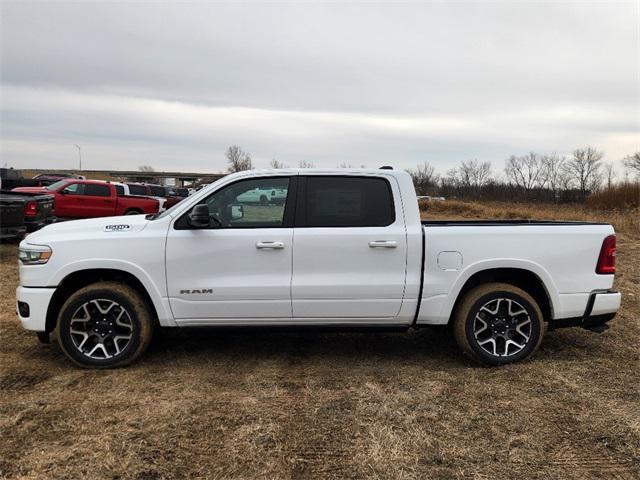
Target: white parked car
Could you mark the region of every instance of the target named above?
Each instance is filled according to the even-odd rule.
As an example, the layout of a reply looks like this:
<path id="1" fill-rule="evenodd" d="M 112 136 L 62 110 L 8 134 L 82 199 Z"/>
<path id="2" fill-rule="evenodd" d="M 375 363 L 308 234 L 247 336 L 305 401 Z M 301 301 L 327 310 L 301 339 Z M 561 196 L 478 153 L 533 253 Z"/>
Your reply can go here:
<path id="1" fill-rule="evenodd" d="M 115 187 L 118 195 L 142 196 L 155 199 L 159 202 L 159 212 L 163 212 L 166 208 L 166 198 L 164 197 L 156 196 L 148 194 L 146 190 L 147 187 L 141 184 L 139 185 L 140 189 L 133 191 L 139 184 L 129 184 L 118 182 L 111 182 Z"/>
<path id="2" fill-rule="evenodd" d="M 615 235 L 611 225 L 599 223 L 516 220 L 502 221 L 421 221 L 412 180 L 406 172 L 389 170 L 302 170 L 247 171 L 226 176 L 161 214 L 153 216 L 99 218 L 51 225 L 27 237 L 20 245 L 20 285 L 17 290 L 17 308 L 23 327 L 36 332 L 45 341 L 53 331 L 66 355 L 77 364 L 90 367 L 110 367 L 128 364 L 138 358 L 149 344 L 154 327 L 218 326 L 375 327 L 405 329 L 450 324 L 461 350 L 484 364 L 497 365 L 526 359 L 538 348 L 546 330 L 575 325 L 601 332 L 620 306 L 621 294 L 612 290 L 615 267 Z M 255 191 L 284 191 L 284 208 L 255 204 Z"/>
<path id="3" fill-rule="evenodd" d="M 283 205 L 285 202 L 287 194 L 287 190 L 282 188 L 262 188 L 258 187 L 256 188 L 242 193 L 235 199 L 241 203 L 258 203 L 262 205 L 277 204 Z"/>

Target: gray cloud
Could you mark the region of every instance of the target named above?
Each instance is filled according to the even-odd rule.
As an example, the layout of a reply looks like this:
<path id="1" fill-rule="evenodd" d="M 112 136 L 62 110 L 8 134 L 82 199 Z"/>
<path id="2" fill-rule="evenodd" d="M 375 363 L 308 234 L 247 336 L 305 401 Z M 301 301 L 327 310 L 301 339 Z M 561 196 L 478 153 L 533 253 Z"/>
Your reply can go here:
<path id="1" fill-rule="evenodd" d="M 223 170 L 223 150 L 235 142 L 253 153 L 259 166 L 266 166 L 273 156 L 294 166 L 301 158 L 326 167 L 345 162 L 375 166 L 384 163 L 404 167 L 429 159 L 443 171 L 464 158 L 491 160 L 498 169 L 509 154 L 533 150 L 563 153 L 587 143 L 605 149 L 611 161 L 640 148 L 640 56 L 637 25 L 640 20 L 637 2 L 603 3 L 513 3 L 346 4 L 165 4 L 4 2 L 2 8 L 2 161 L 19 167 L 71 165 L 75 157 L 72 143 L 82 143 L 89 168 L 129 168 L 143 163 L 170 169 Z"/>

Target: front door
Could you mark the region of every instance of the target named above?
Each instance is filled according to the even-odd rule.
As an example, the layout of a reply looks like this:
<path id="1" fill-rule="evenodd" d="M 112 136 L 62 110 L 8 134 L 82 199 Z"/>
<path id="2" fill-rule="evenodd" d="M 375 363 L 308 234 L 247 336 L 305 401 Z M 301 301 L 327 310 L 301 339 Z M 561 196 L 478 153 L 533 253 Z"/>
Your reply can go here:
<path id="1" fill-rule="evenodd" d="M 57 217 L 65 218 L 78 217 L 83 218 L 85 211 L 85 197 L 83 196 L 85 185 L 81 183 L 68 183 L 56 194 L 54 204 L 54 210 Z"/>
<path id="2" fill-rule="evenodd" d="M 393 177 L 374 177 L 310 175 L 299 179 L 298 200 L 294 238 L 292 293 L 292 316 L 305 322 L 324 323 L 347 323 L 379 319 L 380 323 L 393 323 L 399 313 L 404 293 L 406 272 L 407 240 L 402 207 L 392 200 L 399 197 L 398 187 Z"/>
<path id="3" fill-rule="evenodd" d="M 209 227 L 198 229 L 190 227 L 187 212 L 173 223 L 168 234 L 166 251 L 167 285 L 171 308 L 178 323 L 194 325 L 201 324 L 225 324 L 242 319 L 242 323 L 269 323 L 288 322 L 291 318 L 291 292 L 293 221 L 296 176 L 275 176 L 269 178 L 243 179 L 221 187 L 199 203 L 208 205 L 210 217 Z M 271 191 L 275 189 L 284 192 L 286 202 L 264 202 L 254 191 Z"/>

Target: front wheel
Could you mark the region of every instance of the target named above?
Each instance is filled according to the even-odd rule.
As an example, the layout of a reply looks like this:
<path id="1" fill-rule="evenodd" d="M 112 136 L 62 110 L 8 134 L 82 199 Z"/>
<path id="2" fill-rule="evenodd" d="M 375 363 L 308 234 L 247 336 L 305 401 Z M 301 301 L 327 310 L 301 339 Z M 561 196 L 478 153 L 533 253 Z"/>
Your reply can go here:
<path id="1" fill-rule="evenodd" d="M 532 355 L 539 347 L 545 331 L 545 323 L 540 309 L 537 303 L 527 292 L 510 284 L 498 283 L 489 283 L 477 287 L 468 292 L 457 309 L 453 321 L 454 333 L 457 343 L 468 356 L 485 365 L 500 365 L 520 361 Z"/>
<path id="2" fill-rule="evenodd" d="M 93 368 L 107 368 L 123 366 L 132 363 L 145 351 L 151 340 L 153 329 L 153 320 L 148 308 L 138 292 L 127 286 L 116 282 L 99 282 L 85 287 L 72 294 L 62 307 L 58 319 L 56 334 L 59 344 L 68 358 L 79 366 Z"/>

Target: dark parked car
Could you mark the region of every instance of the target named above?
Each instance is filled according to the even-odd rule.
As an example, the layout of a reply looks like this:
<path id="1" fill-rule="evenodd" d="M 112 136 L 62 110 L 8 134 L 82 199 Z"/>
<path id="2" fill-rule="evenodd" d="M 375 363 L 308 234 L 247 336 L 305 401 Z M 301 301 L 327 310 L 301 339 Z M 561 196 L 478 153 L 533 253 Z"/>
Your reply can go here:
<path id="1" fill-rule="evenodd" d="M 20 198 L 0 193 L 0 239 L 15 238 L 21 238 L 26 232 L 26 227 L 24 224 L 24 200 Z"/>
<path id="2" fill-rule="evenodd" d="M 189 192 L 187 188 L 175 187 L 164 187 L 165 191 L 165 197 L 167 198 L 166 207 L 167 209 L 180 202 L 185 198 L 189 196 Z"/>
<path id="3" fill-rule="evenodd" d="M 0 186 L 2 190 L 10 190 L 19 187 L 46 187 L 62 179 L 84 179 L 82 176 L 70 173 L 41 173 L 30 179 L 24 177 L 21 170 L 10 168 L 0 168 Z"/>
<path id="4" fill-rule="evenodd" d="M 11 197 L 23 201 L 24 224 L 28 232 L 33 232 L 57 220 L 54 214 L 54 196 L 50 194 L 33 193 L 10 191 L 2 191 L 2 196 L 7 198 Z"/>
<path id="5" fill-rule="evenodd" d="M 42 173 L 44 174 L 38 174 L 31 179 L 37 182 L 39 186 L 48 186 L 63 179 L 78 179 L 82 180 L 86 177 L 83 176 L 69 173 Z"/>

